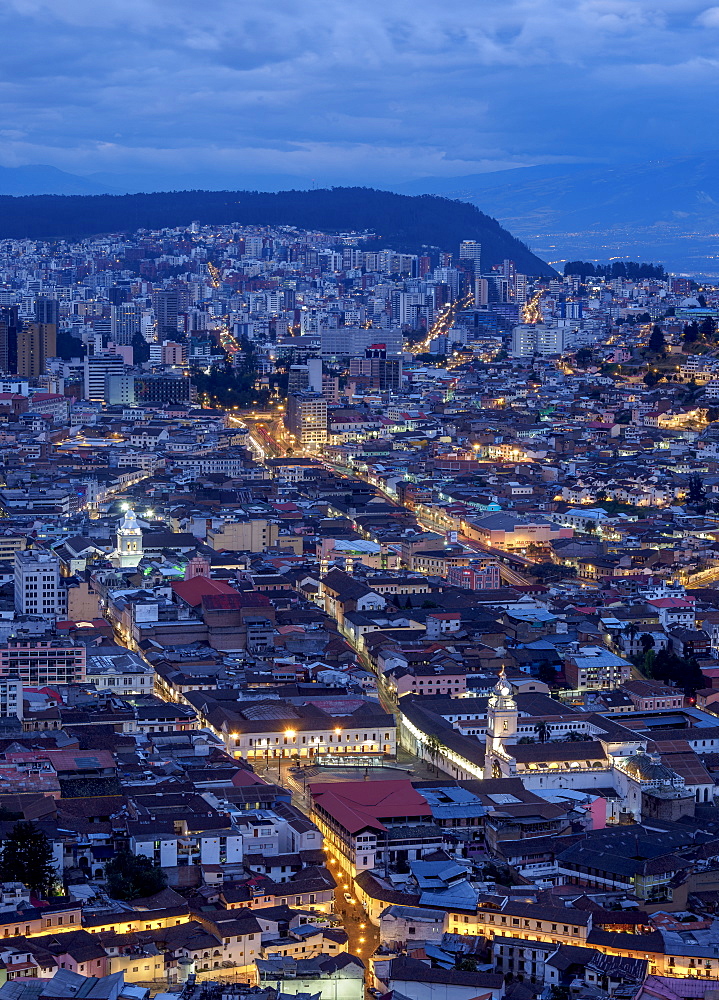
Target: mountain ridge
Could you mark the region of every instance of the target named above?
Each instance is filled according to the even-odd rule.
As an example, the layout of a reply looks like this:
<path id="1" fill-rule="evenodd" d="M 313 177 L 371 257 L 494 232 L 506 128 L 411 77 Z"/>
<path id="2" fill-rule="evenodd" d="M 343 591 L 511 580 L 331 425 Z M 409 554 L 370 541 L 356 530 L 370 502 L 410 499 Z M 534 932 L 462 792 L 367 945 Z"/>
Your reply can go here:
<path id="1" fill-rule="evenodd" d="M 18 167 L 0 166 L 0 195 L 20 197 L 41 194 L 53 195 L 96 194 L 113 193 L 113 187 L 91 178 L 69 173 L 51 165 L 41 164 L 32 164 Z"/>
<path id="2" fill-rule="evenodd" d="M 529 275 L 553 275 L 555 271 L 496 221 L 466 201 L 445 199 L 434 195 L 411 196 L 371 188 L 335 187 L 318 189 L 271 192 L 243 191 L 177 191 L 124 195 L 109 194 L 0 196 L 0 238 L 74 239 L 110 232 L 125 232 L 186 226 L 195 218 L 202 224 L 224 224 L 286 226 L 330 232 L 367 231 L 375 234 L 378 247 L 386 246 L 418 253 L 426 246 L 456 253 L 462 239 L 478 240 L 483 245 L 483 265 L 489 267 L 507 258 L 514 260 L 518 270 Z"/>
<path id="3" fill-rule="evenodd" d="M 590 228 L 605 229 L 614 225 L 642 227 L 688 219 L 695 223 L 713 228 L 719 217 L 719 170 L 713 157 L 688 156 L 674 159 L 654 160 L 616 165 L 586 164 L 537 166 L 450 178 L 426 178 L 393 185 L 391 189 L 416 194 L 424 192 L 476 202 L 482 200 L 483 209 L 505 222 L 539 220 L 544 227 L 556 232 Z"/>

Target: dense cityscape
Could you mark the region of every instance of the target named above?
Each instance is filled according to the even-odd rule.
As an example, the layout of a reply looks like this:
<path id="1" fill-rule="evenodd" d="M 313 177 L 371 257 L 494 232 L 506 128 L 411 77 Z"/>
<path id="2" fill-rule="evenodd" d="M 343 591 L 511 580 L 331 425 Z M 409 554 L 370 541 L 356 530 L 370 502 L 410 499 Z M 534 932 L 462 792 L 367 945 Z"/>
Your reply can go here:
<path id="1" fill-rule="evenodd" d="M 719 289 L 641 262 L 570 262 L 553 277 L 522 274 L 512 260 L 486 264 L 478 241 L 414 252 L 378 244 L 374 233 L 192 224 L 69 241 L 3 240 L 0 259 L 0 1000 L 176 997 L 438 1000 L 679 1000 L 719 986 Z"/>

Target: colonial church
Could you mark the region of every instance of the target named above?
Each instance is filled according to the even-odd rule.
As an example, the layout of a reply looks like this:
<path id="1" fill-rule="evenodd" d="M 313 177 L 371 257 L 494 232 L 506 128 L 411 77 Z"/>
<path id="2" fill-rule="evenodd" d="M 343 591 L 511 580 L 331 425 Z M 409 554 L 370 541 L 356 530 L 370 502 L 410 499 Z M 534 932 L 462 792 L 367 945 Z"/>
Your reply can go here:
<path id="1" fill-rule="evenodd" d="M 143 546 L 142 531 L 137 521 L 135 513 L 132 509 L 128 509 L 116 532 L 116 547 L 110 557 L 110 561 L 118 568 L 136 568 L 143 557 Z"/>

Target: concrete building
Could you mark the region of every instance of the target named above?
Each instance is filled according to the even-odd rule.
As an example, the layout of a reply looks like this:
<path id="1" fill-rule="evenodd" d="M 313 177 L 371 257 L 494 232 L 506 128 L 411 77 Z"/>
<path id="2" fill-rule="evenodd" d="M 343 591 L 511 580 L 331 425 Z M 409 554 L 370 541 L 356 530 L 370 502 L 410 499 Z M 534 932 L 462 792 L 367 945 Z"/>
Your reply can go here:
<path id="1" fill-rule="evenodd" d="M 321 354 L 323 358 L 354 357 L 363 356 L 366 349 L 380 340 L 385 343 L 388 357 L 401 357 L 403 346 L 402 332 L 400 328 L 386 329 L 379 330 L 375 328 L 349 327 L 330 328 L 323 328 L 321 332 Z"/>
<path id="2" fill-rule="evenodd" d="M 0 646 L 0 678 L 19 678 L 21 684 L 27 687 L 42 687 L 47 685 L 84 683 L 85 679 L 86 651 L 84 644 L 65 640 L 41 638 L 30 640 L 21 640 L 13 639 Z M 8 705 L 10 692 L 8 689 Z"/>
<path id="3" fill-rule="evenodd" d="M 98 354 L 89 356 L 84 359 L 84 398 L 94 402 L 106 402 L 106 385 L 108 376 L 118 376 L 123 374 L 125 366 L 123 358 L 118 354 Z"/>
<path id="4" fill-rule="evenodd" d="M 15 717 L 22 721 L 23 715 L 23 705 L 22 682 L 19 677 L 7 676 L 4 675 L 0 677 L 0 717 L 4 718 L 11 717 Z"/>
<path id="5" fill-rule="evenodd" d="M 131 345 L 135 335 L 140 332 L 141 324 L 141 310 L 139 304 L 132 302 L 124 302 L 112 306 L 111 325 L 112 340 L 119 345 Z"/>
<path id="6" fill-rule="evenodd" d="M 207 533 L 207 544 L 217 551 L 233 551 L 262 552 L 276 545 L 279 531 L 278 525 L 265 518 L 249 518 L 245 520 L 226 521 L 218 528 L 209 529 Z"/>
<path id="7" fill-rule="evenodd" d="M 65 612 L 66 608 L 65 592 L 60 580 L 60 561 L 55 553 L 42 549 L 16 550 L 14 558 L 14 604 L 16 612 L 23 615 L 38 615 L 57 618 Z"/>
<path id="8" fill-rule="evenodd" d="M 135 379 L 133 374 L 118 374 L 113 373 L 105 375 L 105 380 L 104 401 L 109 405 L 129 405 L 131 406 L 135 404 Z"/>
<path id="9" fill-rule="evenodd" d="M 56 325 L 47 323 L 31 323 L 26 325 L 18 332 L 17 345 L 17 370 L 19 375 L 24 378 L 37 378 L 45 373 L 47 359 L 56 355 Z"/>
<path id="10" fill-rule="evenodd" d="M 459 260 L 471 261 L 475 276 L 479 277 L 481 273 L 481 244 L 473 240 L 465 240 L 461 242 L 459 252 Z"/>
<path id="11" fill-rule="evenodd" d="M 294 437 L 296 446 L 303 449 L 315 450 L 325 445 L 327 438 L 327 400 L 319 393 L 308 391 L 288 395 L 286 415 L 286 427 L 289 435 Z"/>
<path id="12" fill-rule="evenodd" d="M 519 324 L 512 329 L 512 357 L 530 357 L 535 354 L 544 355 L 561 355 L 565 349 L 566 330 L 561 327 L 549 327 L 542 323 L 535 324 Z"/>

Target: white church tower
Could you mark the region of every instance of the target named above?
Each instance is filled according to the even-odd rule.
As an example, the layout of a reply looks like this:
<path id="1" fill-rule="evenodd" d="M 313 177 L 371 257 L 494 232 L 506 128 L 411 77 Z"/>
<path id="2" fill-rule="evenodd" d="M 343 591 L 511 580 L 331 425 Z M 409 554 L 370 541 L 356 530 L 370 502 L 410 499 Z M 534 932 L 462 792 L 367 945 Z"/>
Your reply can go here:
<path id="1" fill-rule="evenodd" d="M 504 745 L 516 743 L 517 735 L 518 709 L 503 667 L 498 680 L 489 698 L 487 715 L 486 744 L 484 778 L 500 776 L 507 773 L 507 767 L 502 768 L 502 763 L 506 761 L 507 754 L 504 750 Z"/>
<path id="2" fill-rule="evenodd" d="M 116 549 L 111 561 L 119 568 L 135 568 L 143 557 L 142 531 L 137 521 L 135 513 L 132 509 L 127 509 L 124 518 L 117 530 L 116 537 Z"/>

